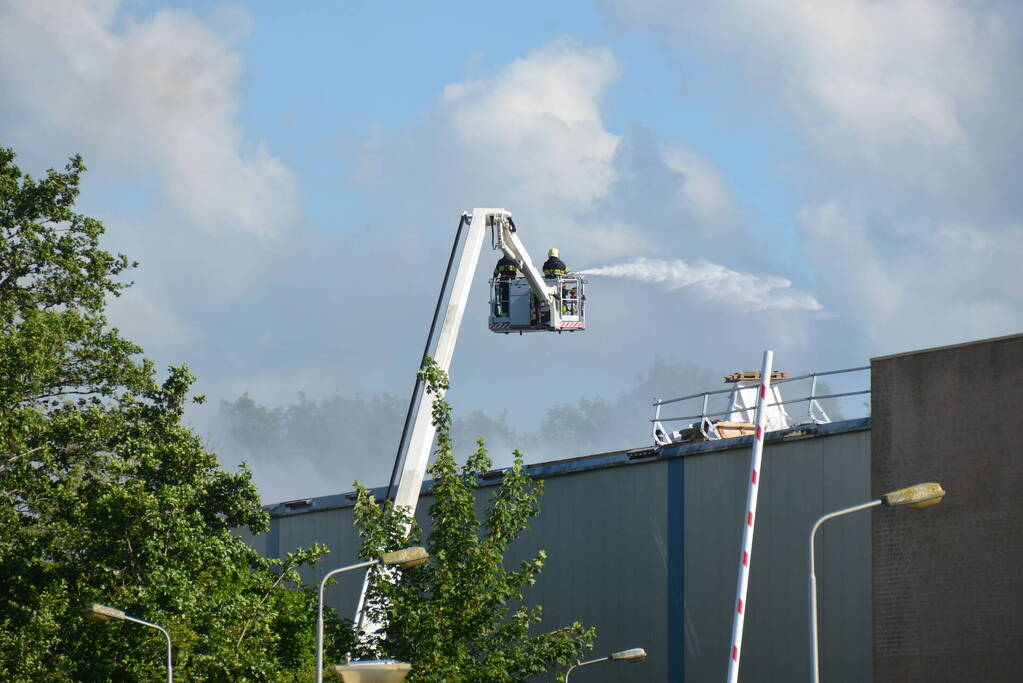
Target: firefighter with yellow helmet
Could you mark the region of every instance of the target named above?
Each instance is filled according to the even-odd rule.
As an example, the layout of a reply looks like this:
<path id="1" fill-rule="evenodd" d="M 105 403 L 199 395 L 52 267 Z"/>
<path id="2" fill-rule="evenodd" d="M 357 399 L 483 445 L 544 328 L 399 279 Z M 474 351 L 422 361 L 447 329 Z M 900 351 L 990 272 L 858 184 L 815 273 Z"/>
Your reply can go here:
<path id="1" fill-rule="evenodd" d="M 565 263 L 559 257 L 559 251 L 556 247 L 548 250 L 548 258 L 543 265 L 543 273 L 545 278 L 549 278 L 564 277 L 568 275 L 569 271 Z"/>

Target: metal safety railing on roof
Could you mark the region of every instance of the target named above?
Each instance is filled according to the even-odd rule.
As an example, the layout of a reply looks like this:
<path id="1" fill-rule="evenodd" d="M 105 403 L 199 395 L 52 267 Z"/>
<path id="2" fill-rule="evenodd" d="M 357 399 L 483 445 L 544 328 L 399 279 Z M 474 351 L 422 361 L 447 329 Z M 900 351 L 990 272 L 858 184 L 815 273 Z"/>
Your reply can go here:
<path id="1" fill-rule="evenodd" d="M 729 388 L 720 390 L 703 392 L 671 399 L 653 399 L 654 417 L 648 421 L 655 423 L 686 421 L 702 421 L 706 419 L 726 416 L 734 411 L 731 405 L 724 411 L 708 412 L 709 401 L 712 396 L 732 393 L 735 389 Z M 807 406 L 807 422 L 829 422 L 818 402 L 823 400 L 870 394 L 871 389 L 823 394 L 817 394 L 817 379 L 821 377 L 846 374 L 868 370 L 871 366 L 862 366 L 847 369 L 810 373 L 771 382 L 773 386 L 804 380 L 810 380 L 809 394 L 806 396 L 765 404 L 769 407 L 781 406 L 806 402 Z M 698 414 L 673 417 L 660 417 L 661 406 L 702 398 L 702 408 Z"/>

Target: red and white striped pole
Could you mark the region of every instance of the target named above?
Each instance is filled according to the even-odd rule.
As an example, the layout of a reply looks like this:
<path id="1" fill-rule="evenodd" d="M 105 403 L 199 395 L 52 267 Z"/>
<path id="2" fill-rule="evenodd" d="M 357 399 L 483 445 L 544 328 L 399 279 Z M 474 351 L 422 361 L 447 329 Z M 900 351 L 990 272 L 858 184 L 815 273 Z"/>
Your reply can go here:
<path id="1" fill-rule="evenodd" d="M 731 643 L 728 664 L 728 683 L 737 683 L 738 677 L 745 615 L 749 574 L 752 554 L 752 545 L 755 526 L 766 417 L 766 405 L 772 370 L 773 352 L 767 349 L 764 353 L 760 387 L 755 414 L 756 431 L 754 436 L 752 460 L 750 472 L 746 511 L 744 518 L 743 533 Z"/>

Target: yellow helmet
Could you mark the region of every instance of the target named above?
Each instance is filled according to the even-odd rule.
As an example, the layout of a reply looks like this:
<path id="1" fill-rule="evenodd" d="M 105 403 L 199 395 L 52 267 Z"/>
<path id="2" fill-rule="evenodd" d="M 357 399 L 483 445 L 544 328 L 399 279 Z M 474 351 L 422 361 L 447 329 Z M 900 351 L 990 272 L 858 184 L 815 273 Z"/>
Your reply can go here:
<path id="1" fill-rule="evenodd" d="M 555 258 L 559 257 L 559 250 L 556 248 L 550 248 L 548 254 L 549 257 L 555 257 Z"/>

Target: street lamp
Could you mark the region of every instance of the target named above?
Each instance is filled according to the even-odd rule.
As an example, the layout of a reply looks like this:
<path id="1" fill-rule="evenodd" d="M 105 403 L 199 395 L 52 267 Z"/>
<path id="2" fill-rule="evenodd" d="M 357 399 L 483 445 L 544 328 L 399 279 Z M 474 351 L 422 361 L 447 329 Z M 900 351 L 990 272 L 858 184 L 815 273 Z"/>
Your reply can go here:
<path id="1" fill-rule="evenodd" d="M 427 561 L 429 556 L 424 547 L 414 546 L 399 550 L 388 552 L 375 559 L 333 570 L 327 573 L 320 582 L 319 590 L 317 624 L 317 668 L 316 679 L 317 683 L 323 683 L 323 599 L 326 581 L 331 577 L 337 574 L 380 564 L 391 566 L 397 566 L 403 569 L 419 565 Z M 366 678 L 357 680 L 372 681 L 378 679 Z M 404 676 L 393 680 L 401 680 Z"/>
<path id="2" fill-rule="evenodd" d="M 567 683 L 571 672 L 576 668 L 592 664 L 611 660 L 628 662 L 633 663 L 643 661 L 647 656 L 644 648 L 633 648 L 621 651 L 614 652 L 607 656 L 590 660 L 578 662 L 570 667 L 566 672 L 564 680 Z"/>
<path id="3" fill-rule="evenodd" d="M 946 493 L 939 483 L 920 483 L 884 494 L 880 498 L 829 513 L 819 518 L 813 526 L 809 538 L 809 583 L 811 638 L 811 659 L 812 683 L 819 683 L 818 617 L 817 612 L 817 598 L 815 568 L 815 536 L 819 528 L 826 521 L 844 515 L 882 505 L 889 506 L 905 505 L 912 508 L 920 509 L 940 503 Z"/>
<path id="4" fill-rule="evenodd" d="M 165 636 L 167 643 L 167 683 L 173 683 L 172 645 L 170 633 L 164 628 L 154 623 L 128 615 L 124 611 L 111 607 L 93 603 L 84 610 L 84 615 L 88 618 L 95 621 L 105 621 L 114 620 L 134 622 L 160 631 Z"/>
<path id="5" fill-rule="evenodd" d="M 342 676 L 344 683 L 398 683 L 404 679 L 412 669 L 410 663 L 393 660 L 364 660 L 362 661 L 353 661 L 343 665 L 336 665 L 335 670 Z"/>

